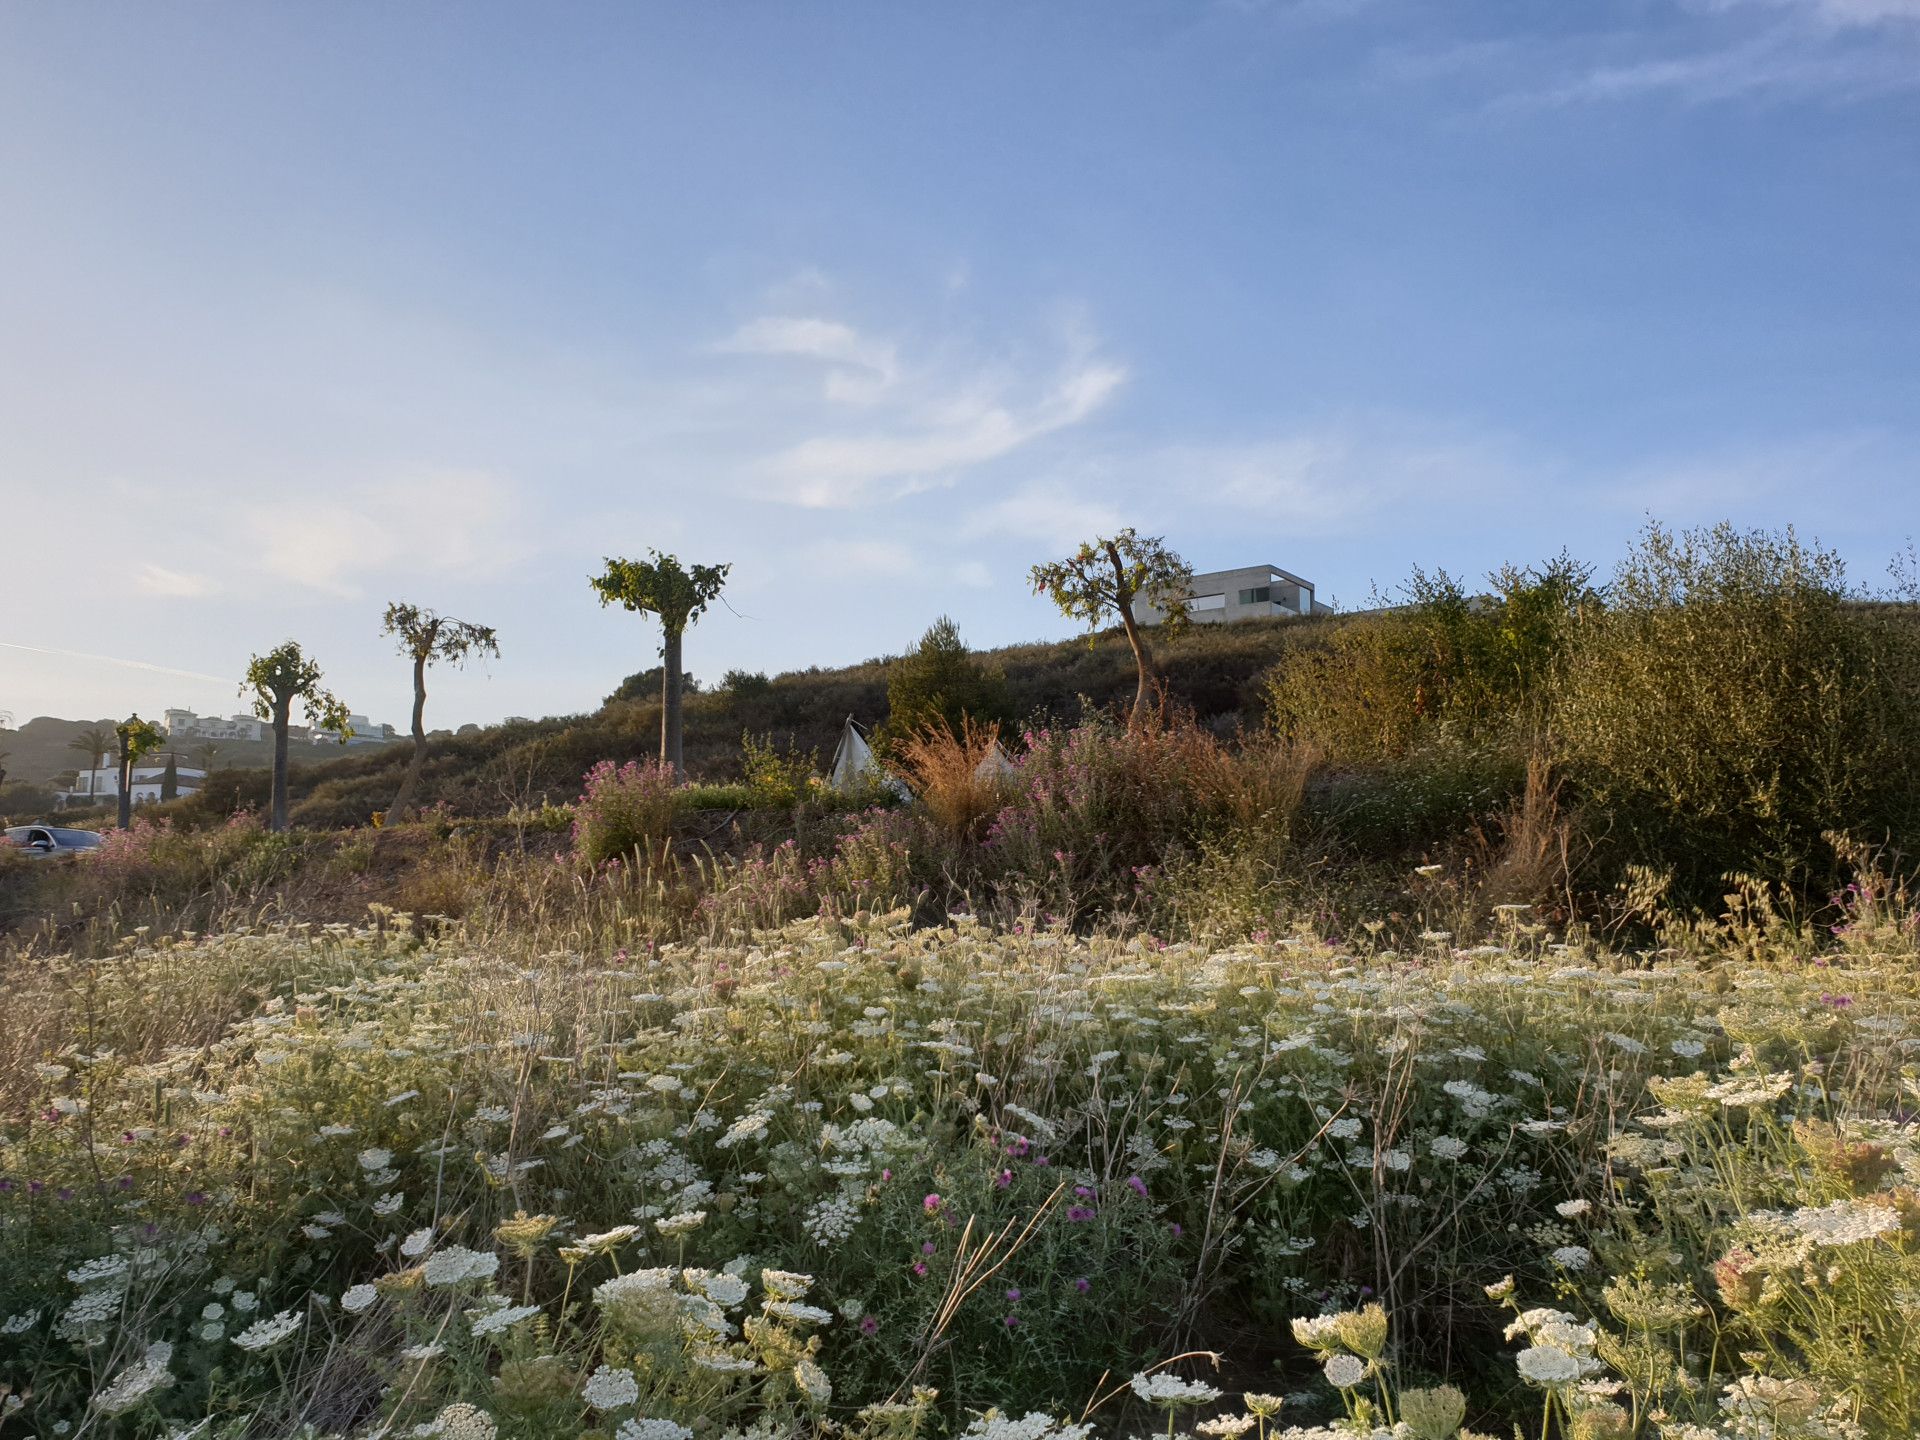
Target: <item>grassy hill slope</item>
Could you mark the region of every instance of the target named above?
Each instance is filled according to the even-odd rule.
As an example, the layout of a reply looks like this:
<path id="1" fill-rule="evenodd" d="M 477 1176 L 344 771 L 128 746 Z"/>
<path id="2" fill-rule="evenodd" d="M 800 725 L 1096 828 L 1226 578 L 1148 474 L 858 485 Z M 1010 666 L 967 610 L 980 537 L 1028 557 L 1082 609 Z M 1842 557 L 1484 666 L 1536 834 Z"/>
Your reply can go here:
<path id="1" fill-rule="evenodd" d="M 646 758 L 658 752 L 659 703 L 653 699 L 611 702 L 593 714 L 514 723 L 471 734 L 435 738 L 424 773 L 421 800 L 463 815 L 501 814 L 513 807 L 571 800 L 585 771 L 598 761 Z M 846 668 L 794 670 L 748 686 L 689 695 L 686 707 L 686 762 L 693 778 L 723 782 L 740 774 L 742 735 L 749 734 L 828 763 L 847 715 L 869 728 L 887 718 L 887 661 L 877 660 Z M 1319 643 L 1338 619 L 1277 620 L 1193 627 L 1182 635 L 1153 637 L 1171 697 L 1207 723 L 1226 729 L 1259 712 L 1259 684 L 1264 673 L 1291 645 Z M 1132 700 L 1134 663 L 1118 630 L 1086 640 L 1022 644 L 983 655 L 1004 672 L 1016 713 L 1039 721 L 1076 719 L 1085 705 L 1109 708 Z M 386 807 L 395 793 L 411 747 L 402 743 L 303 765 L 290 779 L 295 823 L 319 826 L 359 824 Z M 235 768 L 214 775 L 200 809 L 262 808 L 267 798 L 267 772 Z"/>
<path id="2" fill-rule="evenodd" d="M 15 729 L 0 728 L 0 751 L 7 752 L 6 767 L 9 779 L 34 786 L 50 786 L 56 777 L 89 762 L 69 745 L 80 733 L 96 724 L 111 731 L 116 719 L 89 720 L 36 716 Z M 215 766 L 249 768 L 270 765 L 273 745 L 269 739 L 260 741 L 221 740 L 213 743 L 216 747 Z M 333 758 L 338 751 L 300 741 L 290 746 L 290 765 L 304 765 Z M 206 741 L 189 737 L 172 748 L 182 764 L 199 764 L 196 758 Z"/>

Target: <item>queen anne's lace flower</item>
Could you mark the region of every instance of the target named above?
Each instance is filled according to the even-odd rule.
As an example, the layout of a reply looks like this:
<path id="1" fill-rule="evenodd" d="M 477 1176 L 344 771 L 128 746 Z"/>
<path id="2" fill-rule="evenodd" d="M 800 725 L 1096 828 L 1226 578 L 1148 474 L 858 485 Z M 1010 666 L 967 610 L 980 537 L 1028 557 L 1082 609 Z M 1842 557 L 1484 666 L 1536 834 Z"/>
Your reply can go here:
<path id="1" fill-rule="evenodd" d="M 1367 1373 L 1367 1365 L 1357 1357 L 1346 1354 L 1336 1354 L 1328 1357 L 1323 1366 L 1323 1372 L 1329 1384 L 1340 1390 L 1352 1389 L 1363 1382 Z"/>
<path id="2" fill-rule="evenodd" d="M 469 1403 L 457 1402 L 446 1406 L 437 1415 L 434 1423 L 439 1440 L 495 1440 L 498 1425 L 488 1413 Z"/>
<path id="3" fill-rule="evenodd" d="M 1843 1200 L 1819 1208 L 1803 1207 L 1792 1214 L 1790 1222 L 1795 1231 L 1820 1246 L 1842 1246 L 1862 1243 L 1901 1228 L 1900 1212 L 1889 1207 L 1865 1205 Z"/>
<path id="4" fill-rule="evenodd" d="M 491 1252 L 479 1252 L 457 1246 L 450 1246 L 437 1251 L 427 1259 L 423 1268 L 424 1279 L 429 1286 L 444 1287 L 492 1277 L 499 1269 L 499 1257 Z"/>
<path id="5" fill-rule="evenodd" d="M 472 1322 L 472 1333 L 478 1337 L 486 1337 L 503 1332 L 540 1313 L 540 1306 L 529 1304 L 514 1306 L 502 1306 L 489 1311 Z"/>
<path id="6" fill-rule="evenodd" d="M 1135 1395 L 1146 1403 L 1166 1407 L 1205 1404 L 1217 1399 L 1221 1393 L 1217 1388 L 1203 1382 L 1188 1381 L 1164 1371 L 1151 1374 L 1137 1373 L 1131 1378 L 1130 1385 Z"/>
<path id="7" fill-rule="evenodd" d="M 586 1404 L 599 1411 L 606 1411 L 633 1404 L 638 1400 L 640 1391 L 637 1379 L 630 1370 L 600 1365 L 589 1378 L 582 1389 L 581 1396 Z"/>
<path id="8" fill-rule="evenodd" d="M 1530 1383 L 1548 1389 L 1557 1389 L 1571 1385 L 1581 1377 L 1583 1368 L 1579 1360 L 1572 1354 L 1556 1345 L 1535 1345 L 1522 1350 L 1516 1357 L 1516 1366 L 1522 1377 Z"/>
<path id="9" fill-rule="evenodd" d="M 360 1314 L 372 1306 L 378 1300 L 378 1292 L 372 1284 L 361 1283 L 353 1286 L 343 1293 L 340 1299 L 341 1308 L 349 1314 Z"/>
<path id="10" fill-rule="evenodd" d="M 93 1397 L 92 1405 L 104 1415 L 115 1416 L 133 1408 L 154 1391 L 171 1385 L 174 1378 L 169 1369 L 172 1355 L 172 1345 L 159 1342 L 149 1347 L 142 1359 L 126 1369 Z"/>
<path id="11" fill-rule="evenodd" d="M 295 1310 L 290 1309 L 253 1323 L 232 1338 L 232 1343 L 250 1352 L 264 1351 L 280 1343 L 301 1327 L 303 1317 Z"/>
<path id="12" fill-rule="evenodd" d="M 795 1363 L 793 1372 L 794 1382 L 803 1395 L 815 1406 L 824 1407 L 830 1403 L 832 1396 L 832 1384 L 825 1371 L 809 1357 L 801 1356 Z"/>
<path id="13" fill-rule="evenodd" d="M 616 1432 L 616 1440 L 693 1440 L 693 1432 L 688 1428 L 670 1420 L 654 1418 L 635 1418 L 623 1422 Z"/>

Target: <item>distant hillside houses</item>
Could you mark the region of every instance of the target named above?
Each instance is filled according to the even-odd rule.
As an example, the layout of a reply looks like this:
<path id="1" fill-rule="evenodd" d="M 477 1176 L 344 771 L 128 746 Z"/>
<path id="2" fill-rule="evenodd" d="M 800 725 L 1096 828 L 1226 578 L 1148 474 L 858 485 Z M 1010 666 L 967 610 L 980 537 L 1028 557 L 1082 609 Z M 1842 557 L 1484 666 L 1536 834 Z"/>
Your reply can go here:
<path id="1" fill-rule="evenodd" d="M 385 743 L 395 738 L 396 730 L 391 724 L 377 723 L 362 715 L 352 713 L 348 718 L 346 743 L 350 745 L 377 744 Z M 309 733 L 310 742 L 315 745 L 339 743 L 342 737 L 337 731 L 315 727 Z"/>
<path id="2" fill-rule="evenodd" d="M 1244 620 L 1281 617 L 1304 617 L 1333 614 L 1331 607 L 1317 600 L 1312 582 L 1271 564 L 1193 574 L 1191 589 L 1186 597 L 1189 619 L 1196 623 L 1228 623 Z M 1143 595 L 1136 616 L 1141 624 L 1158 625 L 1165 621 L 1167 612 Z"/>
<path id="3" fill-rule="evenodd" d="M 119 769 L 118 764 L 78 770 L 70 788 L 54 792 L 59 805 L 73 804 L 90 805 L 106 800 L 117 800 L 119 793 Z M 134 808 L 165 798 L 167 765 L 141 764 L 133 768 L 130 791 Z M 175 795 L 182 797 L 195 793 L 205 781 L 205 769 L 175 764 Z"/>
<path id="4" fill-rule="evenodd" d="M 164 727 L 170 740 L 266 741 L 272 738 L 271 724 L 250 714 L 237 714 L 230 717 L 201 716 L 189 710 L 176 708 L 164 711 Z M 379 724 L 362 715 L 350 715 L 348 744 L 383 744 L 396 736 L 391 724 Z M 314 745 L 339 743 L 339 735 L 334 731 L 289 725 L 289 739 L 305 739 Z"/>
<path id="5" fill-rule="evenodd" d="M 201 739 L 219 741 L 258 741 L 268 738 L 270 731 L 269 723 L 249 714 L 237 714 L 230 717 L 200 716 L 189 710 L 175 708 L 166 710 L 163 715 L 164 728 L 170 740 Z"/>

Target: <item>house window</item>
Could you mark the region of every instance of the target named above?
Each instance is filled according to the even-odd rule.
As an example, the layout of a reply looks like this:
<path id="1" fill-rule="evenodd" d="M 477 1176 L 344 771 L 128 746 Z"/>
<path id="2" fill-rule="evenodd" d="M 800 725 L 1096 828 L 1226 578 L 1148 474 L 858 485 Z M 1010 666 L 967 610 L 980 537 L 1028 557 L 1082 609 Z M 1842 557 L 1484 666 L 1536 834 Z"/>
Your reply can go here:
<path id="1" fill-rule="evenodd" d="M 1239 590 L 1239 604 L 1246 605 L 1269 603 L 1271 599 L 1271 586 L 1263 586 L 1255 588 Z"/>
<path id="2" fill-rule="evenodd" d="M 1226 606 L 1226 599 L 1223 593 L 1210 594 L 1194 596 L 1189 602 L 1188 607 L 1190 611 L 1203 611 L 1224 610 Z"/>

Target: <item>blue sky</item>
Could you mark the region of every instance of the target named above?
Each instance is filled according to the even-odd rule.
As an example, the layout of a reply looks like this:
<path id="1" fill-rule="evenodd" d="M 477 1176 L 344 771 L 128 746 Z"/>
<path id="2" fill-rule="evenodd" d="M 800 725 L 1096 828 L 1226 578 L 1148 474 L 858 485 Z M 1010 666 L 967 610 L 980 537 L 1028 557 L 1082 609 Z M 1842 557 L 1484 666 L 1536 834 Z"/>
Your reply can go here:
<path id="1" fill-rule="evenodd" d="M 0 615 L 0 706 L 18 717 L 236 708 L 231 682 L 252 652 L 298 636 L 355 710 L 402 722 L 409 675 L 375 632 L 386 600 L 406 599 L 498 626 L 506 656 L 483 671 L 436 678 L 430 722 L 586 709 L 657 650 L 647 622 L 597 608 L 584 578 L 603 556 L 659 548 L 736 566 L 728 598 L 688 639 L 694 674 L 841 663 L 903 649 L 942 611 L 978 646 L 1071 632 L 1023 583 L 1027 566 L 1117 524 L 1162 534 L 1200 569 L 1274 561 L 1351 606 L 1421 563 L 1467 574 L 1568 549 L 1609 568 L 1644 520 L 1793 525 L 1839 549 L 1869 586 L 1920 520 L 1920 0 L 1278 0 L 906 5 L 877 3 L 9 5 L 0 9 L 0 539 L 12 602 Z"/>

